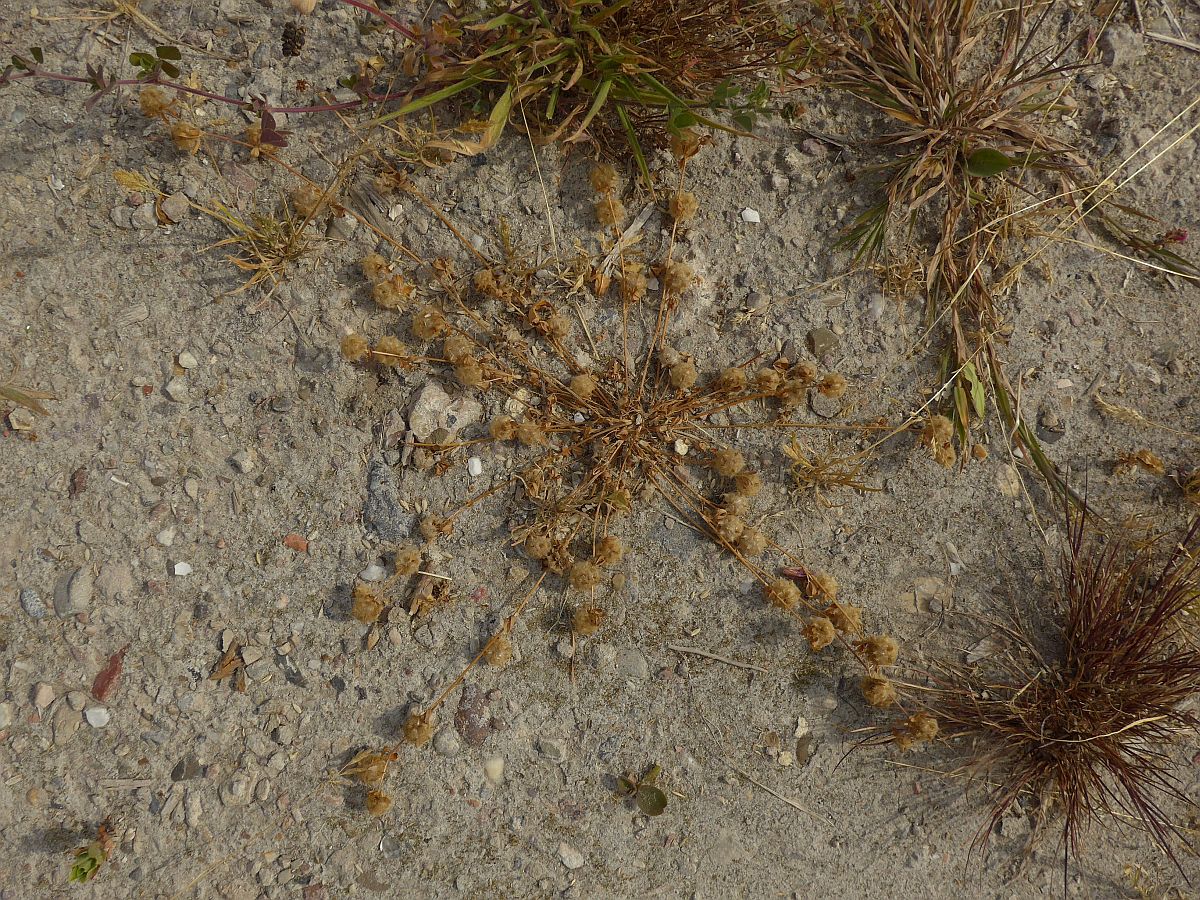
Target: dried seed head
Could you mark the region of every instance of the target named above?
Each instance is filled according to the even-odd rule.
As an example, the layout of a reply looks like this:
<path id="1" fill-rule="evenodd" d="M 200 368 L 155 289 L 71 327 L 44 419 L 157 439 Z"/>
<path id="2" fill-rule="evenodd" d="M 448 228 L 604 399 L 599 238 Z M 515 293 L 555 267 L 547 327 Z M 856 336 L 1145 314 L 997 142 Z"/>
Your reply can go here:
<path id="1" fill-rule="evenodd" d="M 544 430 L 539 424 L 529 421 L 523 421 L 517 425 L 516 436 L 520 444 L 527 446 L 540 446 L 545 444 L 547 440 Z"/>
<path id="2" fill-rule="evenodd" d="M 394 570 L 397 575 L 408 576 L 418 573 L 423 555 L 418 548 L 410 544 L 406 544 L 397 549 L 394 562 Z"/>
<path id="3" fill-rule="evenodd" d="M 572 619 L 572 630 L 575 634 L 586 637 L 595 633 L 603 624 L 607 616 L 604 610 L 596 606 L 586 605 L 576 609 Z"/>
<path id="4" fill-rule="evenodd" d="M 626 209 L 619 199 L 611 195 L 606 195 L 595 203 L 594 208 L 597 220 L 600 225 L 606 227 L 612 227 L 619 226 L 626 217 Z"/>
<path id="5" fill-rule="evenodd" d="M 562 576 L 567 574 L 575 564 L 575 558 L 565 543 L 560 543 L 553 546 L 549 555 L 543 560 L 543 564 L 546 569 L 554 574 Z"/>
<path id="6" fill-rule="evenodd" d="M 669 212 L 676 221 L 685 221 L 694 217 L 698 213 L 699 204 L 695 195 L 688 191 L 680 190 L 669 200 Z"/>
<path id="7" fill-rule="evenodd" d="M 578 590 L 585 591 L 592 590 L 601 584 L 602 574 L 598 566 L 591 562 L 580 561 L 573 564 L 570 570 L 569 579 L 571 586 Z"/>
<path id="8" fill-rule="evenodd" d="M 743 494 L 735 492 L 727 492 L 722 499 L 722 511 L 724 514 L 735 515 L 743 518 L 747 516 L 750 509 L 750 505 L 748 497 Z"/>
<path id="9" fill-rule="evenodd" d="M 616 190 L 619 183 L 618 175 L 613 165 L 602 163 L 595 166 L 589 174 L 589 181 L 594 191 L 601 194 L 609 194 Z"/>
<path id="10" fill-rule="evenodd" d="M 340 348 L 343 357 L 350 362 L 360 362 L 366 359 L 370 351 L 370 344 L 363 336 L 352 332 L 341 339 Z"/>
<path id="11" fill-rule="evenodd" d="M 373 284 L 382 280 L 390 274 L 390 268 L 384 257 L 377 253 L 369 253 L 359 262 L 365 279 Z"/>
<path id="12" fill-rule="evenodd" d="M 685 292 L 692 286 L 696 279 L 695 275 L 692 269 L 687 263 L 673 259 L 668 259 L 660 267 L 660 276 L 664 289 L 668 294 L 677 297 Z"/>
<path id="13" fill-rule="evenodd" d="M 169 109 L 175 102 L 174 98 L 168 95 L 166 91 L 154 85 L 148 85 L 142 89 L 139 95 L 139 106 L 142 114 L 148 117 L 159 117 Z"/>
<path id="14" fill-rule="evenodd" d="M 390 310 L 397 310 L 403 308 L 407 305 L 415 291 L 415 286 L 408 282 L 403 275 L 398 273 L 378 282 L 372 290 L 372 298 L 379 307 Z"/>
<path id="15" fill-rule="evenodd" d="M 556 312 L 547 318 L 543 325 L 545 335 L 552 340 L 560 342 L 564 341 L 570 334 L 570 320 L 565 316 Z"/>
<path id="16" fill-rule="evenodd" d="M 433 542 L 440 536 L 447 536 L 453 533 L 454 527 L 453 521 L 431 514 L 422 519 L 419 526 L 419 530 L 423 538 L 428 542 Z"/>
<path id="17" fill-rule="evenodd" d="M 443 340 L 443 357 L 454 366 L 472 355 L 473 350 L 472 341 L 460 334 L 450 334 Z"/>
<path id="18" fill-rule="evenodd" d="M 648 283 L 645 267 L 631 259 L 622 260 L 619 276 L 622 296 L 626 301 L 631 303 L 640 301 L 647 293 Z"/>
<path id="19" fill-rule="evenodd" d="M 372 790 L 367 793 L 365 804 L 366 809 L 371 816 L 382 817 L 390 810 L 393 801 L 387 794 L 379 790 Z"/>
<path id="20" fill-rule="evenodd" d="M 177 121 L 171 125 L 169 132 L 174 143 L 177 148 L 192 155 L 196 154 L 200 148 L 202 133 L 200 129 L 188 123 Z"/>
<path id="21" fill-rule="evenodd" d="M 351 612 L 352 617 L 363 624 L 373 624 L 379 619 L 384 609 L 385 605 L 372 588 L 363 583 L 357 583 L 353 590 L 353 600 Z"/>
<path id="22" fill-rule="evenodd" d="M 440 337 L 447 329 L 447 323 L 442 313 L 434 307 L 426 305 L 419 308 L 414 316 L 411 328 L 414 337 L 420 340 L 430 340 Z"/>
<path id="23" fill-rule="evenodd" d="M 586 401 L 590 399 L 599 386 L 596 380 L 590 373 L 580 373 L 572 378 L 569 385 L 569 389 L 571 393 L 580 399 Z"/>
<path id="24" fill-rule="evenodd" d="M 807 399 L 808 385 L 799 379 L 789 378 L 784 381 L 775 394 L 784 410 L 792 410 L 803 406 Z"/>
<path id="25" fill-rule="evenodd" d="M 672 368 L 678 365 L 684 361 L 684 356 L 676 350 L 668 345 L 663 345 L 658 352 L 658 358 L 661 365 L 667 368 Z"/>
<path id="26" fill-rule="evenodd" d="M 835 577 L 829 574 L 815 570 L 806 570 L 806 586 L 808 595 L 813 598 L 822 597 L 829 601 L 835 601 L 838 589 L 838 583 Z"/>
<path id="27" fill-rule="evenodd" d="M 712 467 L 720 476 L 732 478 L 742 472 L 745 467 L 745 460 L 741 453 L 733 449 L 723 448 L 714 452 L 711 462 Z"/>
<path id="28" fill-rule="evenodd" d="M 322 188 L 306 181 L 294 187 L 289 196 L 291 203 L 299 215 L 306 219 L 316 216 L 323 208 L 327 199 Z"/>
<path id="29" fill-rule="evenodd" d="M 757 556 L 765 552 L 767 545 L 767 538 L 760 530 L 750 527 L 746 527 L 737 540 L 737 549 L 745 556 Z"/>
<path id="30" fill-rule="evenodd" d="M 371 785 L 382 781 L 386 776 L 388 765 L 398 757 L 396 753 L 389 751 L 377 751 L 363 750 L 354 756 L 340 771 L 340 775 L 353 778 L 363 784 Z"/>
<path id="31" fill-rule="evenodd" d="M 491 638 L 484 651 L 484 659 L 488 664 L 499 667 L 505 665 L 513 659 L 513 645 L 506 631 L 501 631 Z"/>
<path id="32" fill-rule="evenodd" d="M 482 367 L 478 360 L 471 356 L 467 356 L 459 361 L 454 368 L 456 378 L 464 387 L 477 387 L 485 383 L 485 375 Z"/>
<path id="33" fill-rule="evenodd" d="M 934 451 L 933 455 L 936 462 L 943 467 L 948 469 L 954 466 L 958 457 L 952 443 L 948 442 L 937 447 Z"/>
<path id="34" fill-rule="evenodd" d="M 895 727 L 892 731 L 896 744 L 901 750 L 905 751 L 919 744 L 931 741 L 937 737 L 939 730 L 936 718 L 928 713 L 921 712 L 909 717 L 899 726 Z"/>
<path id="35" fill-rule="evenodd" d="M 953 425 L 950 419 L 942 415 L 935 415 L 927 419 L 923 427 L 920 437 L 922 443 L 932 448 L 951 441 L 953 436 Z"/>
<path id="36" fill-rule="evenodd" d="M 832 644 L 836 640 L 837 631 L 832 622 L 826 617 L 820 616 L 810 618 L 801 631 L 808 642 L 812 651 L 817 652 Z"/>
<path id="37" fill-rule="evenodd" d="M 410 357 L 407 347 L 397 338 L 392 336 L 382 336 L 371 351 L 372 359 L 384 366 L 401 366 L 407 363 Z"/>
<path id="38" fill-rule="evenodd" d="M 692 360 L 685 360 L 669 368 L 669 380 L 671 385 L 675 390 L 684 391 L 694 386 L 698 379 L 698 372 Z"/>
<path id="39" fill-rule="evenodd" d="M 671 150 L 677 161 L 681 164 L 692 157 L 699 151 L 701 144 L 701 137 L 694 129 L 686 128 L 672 135 L 670 143 Z"/>
<path id="40" fill-rule="evenodd" d="M 502 290 L 494 272 L 489 269 L 484 269 L 476 272 L 473 278 L 473 283 L 475 288 L 478 292 L 490 297 L 497 298 L 501 298 Z"/>
<path id="41" fill-rule="evenodd" d="M 876 675 L 866 675 L 861 682 L 861 689 L 866 702 L 871 706 L 877 708 L 887 708 L 895 704 L 898 698 L 896 689 L 892 682 L 886 678 Z"/>
<path id="42" fill-rule="evenodd" d="M 311 14 L 314 10 L 317 4 L 317 0 L 291 0 L 291 8 L 297 13 L 303 15 Z"/>
<path id="43" fill-rule="evenodd" d="M 816 366 L 809 361 L 801 360 L 792 365 L 789 370 L 789 377 L 790 377 L 806 385 L 811 385 L 817 380 L 819 372 Z"/>
<path id="44" fill-rule="evenodd" d="M 776 370 L 768 368 L 759 371 L 755 376 L 755 386 L 758 391 L 768 394 L 775 394 L 784 383 L 784 376 Z"/>
<path id="45" fill-rule="evenodd" d="M 743 391 L 746 387 L 748 379 L 744 370 L 737 367 L 732 367 L 724 370 L 714 380 L 714 387 L 720 391 Z"/>
<path id="46" fill-rule="evenodd" d="M 538 560 L 544 560 L 549 557 L 553 549 L 552 543 L 547 535 L 535 532 L 527 536 L 523 545 L 526 553 L 532 558 Z"/>
<path id="47" fill-rule="evenodd" d="M 433 712 L 419 713 L 414 711 L 410 714 L 403 727 L 404 740 L 417 747 L 424 746 L 432 738 L 435 728 Z"/>
<path id="48" fill-rule="evenodd" d="M 861 635 L 863 631 L 862 618 L 862 608 L 843 603 L 832 603 L 824 610 L 824 614 L 834 625 L 840 633 L 853 635 Z"/>
<path id="49" fill-rule="evenodd" d="M 986 445 L 979 443 L 974 443 L 971 448 L 971 456 L 977 461 L 983 462 L 988 456 L 988 451 Z"/>
<path id="50" fill-rule="evenodd" d="M 791 579 L 784 577 L 778 577 L 764 588 L 766 598 L 771 605 L 784 610 L 791 610 L 801 601 L 801 592 L 799 588 Z"/>
<path id="51" fill-rule="evenodd" d="M 891 636 L 877 635 L 872 635 L 857 643 L 856 648 L 863 657 L 867 664 L 874 667 L 882 667 L 894 665 L 898 657 L 898 644 Z"/>
<path id="52" fill-rule="evenodd" d="M 625 548 L 621 540 L 614 535 L 606 535 L 600 542 L 595 553 L 595 562 L 602 566 L 609 566 L 620 562 L 624 556 Z"/>
<path id="53" fill-rule="evenodd" d="M 717 535 L 726 543 L 732 544 L 738 540 L 747 528 L 744 521 L 736 515 L 728 514 L 721 514 L 717 517 L 716 528 Z"/>
<path id="54" fill-rule="evenodd" d="M 837 373 L 828 373 L 819 382 L 817 388 L 820 393 L 824 396 L 834 399 L 840 398 L 845 392 L 847 388 L 847 381 L 843 376 Z"/>
<path id="55" fill-rule="evenodd" d="M 763 486 L 763 482 L 760 473 L 749 471 L 744 471 L 737 474 L 735 481 L 735 489 L 738 494 L 748 497 L 752 497 L 756 496 L 760 493 Z"/>
<path id="56" fill-rule="evenodd" d="M 608 508 L 616 515 L 622 515 L 631 511 L 633 503 L 632 493 L 627 489 L 622 487 L 613 491 L 606 496 L 605 501 Z"/>
<path id="57" fill-rule="evenodd" d="M 501 415 L 493 419 L 489 427 L 489 431 L 493 439 L 504 441 L 513 440 L 517 435 L 518 426 L 513 419 L 505 415 Z"/>

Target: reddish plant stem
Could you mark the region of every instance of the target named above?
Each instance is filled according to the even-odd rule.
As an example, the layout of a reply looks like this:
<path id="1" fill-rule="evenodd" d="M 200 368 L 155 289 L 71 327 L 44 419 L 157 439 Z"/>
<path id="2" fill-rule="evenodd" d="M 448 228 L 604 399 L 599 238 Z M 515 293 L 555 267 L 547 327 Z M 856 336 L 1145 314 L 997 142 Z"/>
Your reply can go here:
<path id="1" fill-rule="evenodd" d="M 391 28 L 415 43 L 420 43 L 419 36 L 388 14 L 360 0 L 339 0 L 344 4 L 362 10 L 380 18 Z"/>

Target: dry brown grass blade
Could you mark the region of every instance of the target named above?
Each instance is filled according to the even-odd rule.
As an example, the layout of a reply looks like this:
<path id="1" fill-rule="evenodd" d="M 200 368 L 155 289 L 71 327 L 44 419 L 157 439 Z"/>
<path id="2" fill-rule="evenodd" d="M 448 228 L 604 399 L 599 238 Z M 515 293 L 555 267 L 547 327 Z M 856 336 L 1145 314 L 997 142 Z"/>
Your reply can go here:
<path id="1" fill-rule="evenodd" d="M 56 395 L 29 387 L 22 386 L 17 383 L 20 373 L 20 365 L 14 362 L 13 370 L 5 381 L 0 382 L 0 397 L 19 406 L 26 408 L 39 415 L 48 416 L 49 412 L 40 401 L 45 400 L 57 400 Z"/>

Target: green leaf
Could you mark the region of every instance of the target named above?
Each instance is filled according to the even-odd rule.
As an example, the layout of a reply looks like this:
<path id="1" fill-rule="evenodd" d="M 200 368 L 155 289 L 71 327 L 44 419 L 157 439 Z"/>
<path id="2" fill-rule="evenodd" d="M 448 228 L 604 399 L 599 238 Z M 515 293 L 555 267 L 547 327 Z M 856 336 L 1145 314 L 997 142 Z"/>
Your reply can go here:
<path id="1" fill-rule="evenodd" d="M 43 52 L 41 47 L 35 47 L 30 47 L 30 53 L 36 62 L 40 64 L 44 62 Z"/>
<path id="2" fill-rule="evenodd" d="M 997 175 L 1014 165 L 1015 161 L 999 151 L 991 148 L 980 148 L 972 153 L 967 161 L 967 171 L 970 176 L 985 178 Z"/>
<path id="3" fill-rule="evenodd" d="M 983 383 L 978 376 L 973 363 L 968 362 L 963 368 L 962 374 L 970 384 L 970 396 L 977 418 L 982 419 L 985 414 L 986 395 Z"/>
<path id="4" fill-rule="evenodd" d="M 639 809 L 645 814 L 651 816 L 657 816 L 663 813 L 667 805 L 667 797 L 662 790 L 652 785 L 642 784 L 637 791 L 636 801 Z"/>
<path id="5" fill-rule="evenodd" d="M 669 126 L 671 130 L 678 131 L 696 125 L 699 119 L 688 108 L 679 108 L 674 110 L 670 117 Z"/>
<path id="6" fill-rule="evenodd" d="M 166 62 L 162 62 L 159 64 L 162 71 L 171 78 L 178 78 L 180 75 L 180 70 L 173 64 Z"/>
<path id="7" fill-rule="evenodd" d="M 158 46 L 155 51 L 158 58 L 162 60 L 170 60 L 177 61 L 181 60 L 181 52 L 175 46 Z"/>

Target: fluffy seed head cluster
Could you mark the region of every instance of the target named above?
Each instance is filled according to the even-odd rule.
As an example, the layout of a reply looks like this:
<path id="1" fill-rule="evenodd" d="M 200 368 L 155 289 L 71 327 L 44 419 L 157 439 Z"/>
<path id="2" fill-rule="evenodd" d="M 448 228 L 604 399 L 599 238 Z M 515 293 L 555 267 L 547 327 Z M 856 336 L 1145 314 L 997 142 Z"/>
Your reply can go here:
<path id="1" fill-rule="evenodd" d="M 672 196 L 669 202 L 669 210 L 671 215 L 676 221 L 683 222 L 691 219 L 697 214 L 699 207 L 699 202 L 694 194 L 685 190 L 680 190 Z"/>
<path id="2" fill-rule="evenodd" d="M 792 610 L 801 602 L 802 594 L 800 588 L 790 578 L 778 577 L 764 587 L 766 598 L 771 605 L 783 610 Z"/>
<path id="3" fill-rule="evenodd" d="M 603 624 L 607 617 L 606 612 L 600 608 L 589 604 L 578 608 L 575 612 L 572 619 L 572 631 L 580 636 L 589 636 L 595 633 Z"/>
<path id="4" fill-rule="evenodd" d="M 180 121 L 176 121 L 171 124 L 169 131 L 172 140 L 177 148 L 187 153 L 194 155 L 199 151 L 201 145 L 202 131 L 194 125 Z"/>
<path id="5" fill-rule="evenodd" d="M 171 96 L 163 89 L 152 84 L 143 88 L 139 94 L 139 106 L 143 115 L 154 119 L 163 115 L 175 104 L 175 98 Z"/>
<path id="6" fill-rule="evenodd" d="M 920 434 L 920 442 L 927 447 L 935 460 L 944 467 L 949 468 L 953 466 L 957 457 L 953 444 L 953 437 L 954 429 L 950 419 L 942 415 L 935 415 L 927 419 Z"/>

